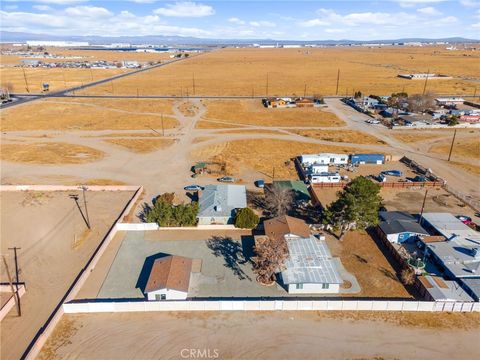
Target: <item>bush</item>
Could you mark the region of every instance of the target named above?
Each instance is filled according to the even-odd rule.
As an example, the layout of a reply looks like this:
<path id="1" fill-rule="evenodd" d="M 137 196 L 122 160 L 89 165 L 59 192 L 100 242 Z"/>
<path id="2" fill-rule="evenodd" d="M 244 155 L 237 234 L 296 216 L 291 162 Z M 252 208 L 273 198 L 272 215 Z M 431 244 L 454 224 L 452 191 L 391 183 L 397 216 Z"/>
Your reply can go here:
<path id="1" fill-rule="evenodd" d="M 240 228 L 245 228 L 252 229 L 256 227 L 258 225 L 259 221 L 259 217 L 249 208 L 244 208 L 239 210 L 238 210 L 236 215 L 235 222 L 235 227 Z"/>

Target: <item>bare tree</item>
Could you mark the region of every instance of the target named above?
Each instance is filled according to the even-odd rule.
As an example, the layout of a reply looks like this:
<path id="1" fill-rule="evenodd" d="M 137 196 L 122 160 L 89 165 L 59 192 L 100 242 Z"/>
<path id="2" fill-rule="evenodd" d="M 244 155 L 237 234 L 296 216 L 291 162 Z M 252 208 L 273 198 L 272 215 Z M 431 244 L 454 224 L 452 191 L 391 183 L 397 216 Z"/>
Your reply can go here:
<path id="1" fill-rule="evenodd" d="M 274 184 L 267 189 L 266 196 L 266 204 L 268 209 L 273 217 L 285 215 L 291 210 L 295 200 L 294 192 L 290 189 Z"/>
<path id="2" fill-rule="evenodd" d="M 422 112 L 430 109 L 434 109 L 435 107 L 435 95 L 432 93 L 426 93 L 425 95 L 419 94 L 415 94 L 409 97 L 408 100 L 408 107 L 409 111 L 416 112 Z"/>
<path id="3" fill-rule="evenodd" d="M 254 249 L 256 256 L 252 258 L 254 274 L 257 274 L 257 281 L 262 284 L 268 285 L 275 281 L 275 273 L 281 271 L 282 271 L 285 262 L 289 255 L 286 241 L 284 239 L 280 240 L 271 239 L 268 236 L 257 240 Z"/>
<path id="4" fill-rule="evenodd" d="M 401 279 L 403 284 L 406 285 L 411 285 L 414 283 L 415 279 L 415 273 L 413 269 L 409 267 L 404 269 L 403 269 L 401 273 Z"/>

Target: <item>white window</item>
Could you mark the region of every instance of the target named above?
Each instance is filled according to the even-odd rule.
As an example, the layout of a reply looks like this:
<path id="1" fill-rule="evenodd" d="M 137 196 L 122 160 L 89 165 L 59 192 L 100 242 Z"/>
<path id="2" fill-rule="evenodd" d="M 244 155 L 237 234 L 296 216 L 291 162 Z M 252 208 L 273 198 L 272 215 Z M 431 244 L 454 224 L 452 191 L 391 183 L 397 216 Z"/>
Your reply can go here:
<path id="1" fill-rule="evenodd" d="M 296 289 L 303 289 L 303 284 L 296 284 Z"/>
<path id="2" fill-rule="evenodd" d="M 323 285 L 322 283 L 322 289 L 329 289 L 329 284 L 328 283 L 324 283 Z"/>

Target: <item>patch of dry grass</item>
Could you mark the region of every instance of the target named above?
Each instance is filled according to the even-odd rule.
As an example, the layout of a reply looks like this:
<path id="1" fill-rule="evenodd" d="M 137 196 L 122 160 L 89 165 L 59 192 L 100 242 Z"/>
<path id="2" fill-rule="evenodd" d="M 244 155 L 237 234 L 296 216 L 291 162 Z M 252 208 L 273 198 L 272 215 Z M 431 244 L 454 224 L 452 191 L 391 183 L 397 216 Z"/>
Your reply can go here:
<path id="1" fill-rule="evenodd" d="M 315 144 L 284 140 L 274 139 L 253 139 L 251 140 L 237 140 L 206 146 L 194 151 L 192 155 L 196 160 L 209 160 L 226 162 L 227 166 L 227 172 L 232 175 L 237 174 L 241 165 L 266 174 L 271 174 L 274 166 L 275 168 L 275 177 L 278 179 L 282 178 L 289 179 L 298 177 L 294 164 L 290 159 L 304 153 L 332 152 L 341 153 L 347 153 L 358 152 L 358 149 L 351 147 L 345 147 Z"/>
<path id="2" fill-rule="evenodd" d="M 118 94 L 135 95 L 137 87 L 148 88 L 151 94 L 180 95 L 193 90 L 192 74 L 195 74 L 195 95 L 241 95 L 246 96 L 267 94 L 266 80 L 268 75 L 268 95 L 292 95 L 303 96 L 306 83 L 308 95 L 318 94 L 333 95 L 336 91 L 337 70 L 340 69 L 339 93 L 344 94 L 359 90 L 366 94 L 389 94 L 403 90 L 410 94 L 423 92 L 423 82 L 398 78 L 399 73 L 416 73 L 429 71 L 451 75 L 459 78 L 446 80 L 433 80 L 429 82 L 428 89 L 433 92 L 453 94 L 471 94 L 479 78 L 478 65 L 480 55 L 474 52 L 454 51 L 445 50 L 444 46 L 429 47 L 388 47 L 376 48 L 358 47 L 348 48 L 288 49 L 222 49 L 141 74 L 135 78 L 125 78 L 115 81 L 115 88 Z M 111 92 L 109 83 L 84 90 L 92 94 L 105 94 Z"/>
<path id="3" fill-rule="evenodd" d="M 207 108 L 205 116 L 205 120 L 217 120 L 231 124 L 286 127 L 305 126 L 332 127 L 344 125 L 344 122 L 337 118 L 333 113 L 327 112 L 317 108 L 268 109 L 264 107 L 260 100 L 212 100 L 203 102 Z"/>
<path id="4" fill-rule="evenodd" d="M 105 108 L 120 111 L 130 112 L 135 114 L 140 113 L 146 114 L 167 115 L 173 115 L 173 101 L 169 100 L 159 99 L 129 98 L 130 99 L 100 98 L 90 98 L 67 97 L 59 99 L 46 99 L 52 103 L 63 104 L 61 103 L 84 104 L 92 107 Z"/>
<path id="5" fill-rule="evenodd" d="M 375 297 L 393 297 L 410 298 L 411 296 L 397 277 L 395 271 L 371 237 L 365 233 L 355 231 L 347 234 L 342 242 L 333 239 L 329 239 L 329 246 L 334 256 L 338 256 L 345 267 L 349 272 L 355 275 L 362 289 L 360 293 L 350 296 Z"/>
<path id="6" fill-rule="evenodd" d="M 194 144 L 206 141 L 213 139 L 215 138 L 211 136 L 201 136 L 199 137 L 195 137 L 192 142 Z"/>
<path id="7" fill-rule="evenodd" d="M 221 122 L 209 121 L 205 120 L 201 120 L 196 123 L 195 128 L 198 129 L 223 129 L 234 128 L 238 127 L 238 124 L 230 124 Z"/>
<path id="8" fill-rule="evenodd" d="M 52 142 L 50 143 L 9 144 L 1 144 L 1 159 L 14 162 L 38 164 L 79 164 L 91 162 L 99 160 L 104 156 L 104 153 L 95 149 L 81 145 L 57 142 L 57 143 Z"/>
<path id="9" fill-rule="evenodd" d="M 480 138 L 477 137 L 472 139 L 456 139 L 453 148 L 452 154 L 452 158 L 455 158 L 455 156 L 459 156 L 479 160 L 480 158 Z M 435 153 L 448 155 L 451 146 L 451 142 L 446 142 L 433 145 L 430 149 L 430 151 Z"/>
<path id="10" fill-rule="evenodd" d="M 160 149 L 165 148 L 173 144 L 175 140 L 171 139 L 166 139 L 162 138 L 158 139 L 149 139 L 122 138 L 110 139 L 104 141 L 124 147 L 130 151 L 137 153 L 148 153 Z"/>
<path id="11" fill-rule="evenodd" d="M 43 130 L 113 130 L 162 129 L 162 120 L 160 114 L 146 114 L 114 109 L 116 105 L 123 107 L 128 105 L 115 101 L 110 102 L 110 108 L 106 108 L 102 106 L 91 106 L 100 103 L 96 99 L 89 99 L 92 100 L 90 105 L 78 103 L 47 101 L 40 101 L 27 104 L 20 106 L 2 110 L 1 131 Z M 175 119 L 168 117 L 164 117 L 163 125 L 166 129 L 175 127 L 179 124 Z M 163 104 L 157 107 L 168 108 L 169 105 Z M 143 106 L 148 107 L 147 103 L 143 103 Z"/>
<path id="12" fill-rule="evenodd" d="M 469 172 L 480 175 L 480 166 L 472 165 L 474 164 L 469 164 L 458 162 L 453 161 L 452 164 L 461 168 Z"/>
<path id="13" fill-rule="evenodd" d="M 293 130 L 291 131 L 299 135 L 316 139 L 325 141 L 338 142 L 352 143 L 361 144 L 385 144 L 385 142 L 373 136 L 363 132 L 350 130 Z"/>
<path id="14" fill-rule="evenodd" d="M 396 131 L 391 134 L 394 138 L 403 142 L 409 143 L 413 143 L 422 141 L 435 139 L 443 137 L 447 135 L 448 134 L 442 134 L 437 132 L 431 133 L 433 132 L 427 132 L 418 130 L 414 130 L 416 131 L 400 132 Z"/>

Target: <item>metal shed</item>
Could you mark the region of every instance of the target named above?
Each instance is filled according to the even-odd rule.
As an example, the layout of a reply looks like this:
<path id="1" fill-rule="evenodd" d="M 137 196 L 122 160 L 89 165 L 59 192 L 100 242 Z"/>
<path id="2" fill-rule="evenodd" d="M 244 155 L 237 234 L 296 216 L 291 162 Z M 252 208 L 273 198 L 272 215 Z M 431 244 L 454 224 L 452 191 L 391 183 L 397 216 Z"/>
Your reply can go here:
<path id="1" fill-rule="evenodd" d="M 353 165 L 358 164 L 384 164 L 385 162 L 385 155 L 381 154 L 352 154 L 350 160 Z"/>

